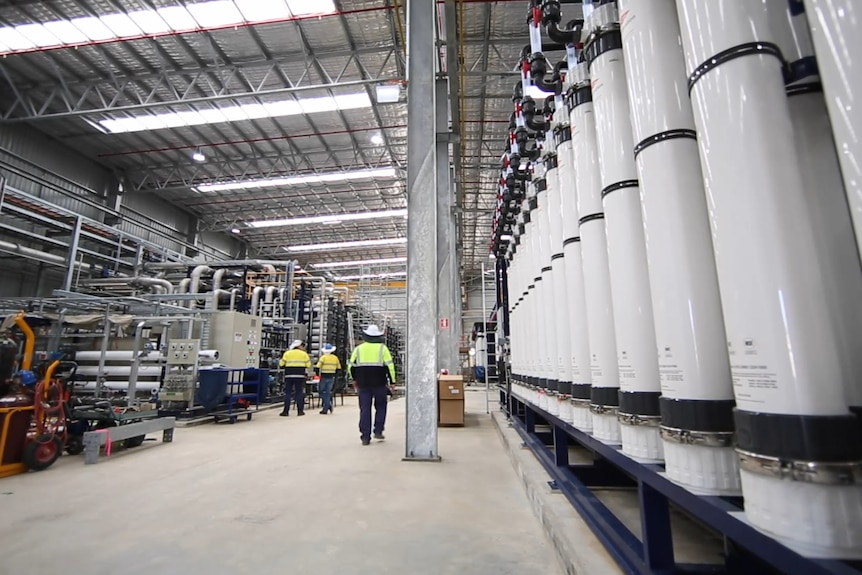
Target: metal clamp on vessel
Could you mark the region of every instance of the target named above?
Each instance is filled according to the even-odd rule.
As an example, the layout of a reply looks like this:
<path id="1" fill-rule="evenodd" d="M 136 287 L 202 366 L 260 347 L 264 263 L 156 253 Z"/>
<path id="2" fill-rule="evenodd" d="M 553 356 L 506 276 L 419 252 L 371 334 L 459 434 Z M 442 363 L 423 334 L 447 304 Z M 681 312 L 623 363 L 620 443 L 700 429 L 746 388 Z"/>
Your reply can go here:
<path id="1" fill-rule="evenodd" d="M 733 446 L 735 435 L 733 432 L 710 432 L 696 431 L 660 426 L 660 434 L 662 438 L 667 441 L 684 445 L 696 445 L 705 447 L 722 448 L 728 448 Z"/>
<path id="2" fill-rule="evenodd" d="M 862 485 L 862 461 L 835 463 L 785 460 L 775 457 L 759 455 L 738 449 L 740 468 L 754 473 L 787 480 L 828 485 Z"/>

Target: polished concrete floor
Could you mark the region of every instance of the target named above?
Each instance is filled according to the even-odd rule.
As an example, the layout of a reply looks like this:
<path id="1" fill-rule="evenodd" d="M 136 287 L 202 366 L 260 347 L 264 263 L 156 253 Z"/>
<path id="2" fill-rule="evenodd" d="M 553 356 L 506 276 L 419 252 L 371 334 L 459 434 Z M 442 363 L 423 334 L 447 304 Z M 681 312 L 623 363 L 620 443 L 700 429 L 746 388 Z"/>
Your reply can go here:
<path id="1" fill-rule="evenodd" d="M 362 447 L 357 430 L 357 409 L 351 400 L 326 417 L 311 409 L 305 417 L 278 418 L 277 411 L 260 412 L 252 421 L 178 429 L 171 445 L 149 440 L 141 448 L 116 452 L 96 465 L 84 466 L 83 456 L 65 456 L 50 470 L 0 480 L 0 575 L 82 573 L 90 575 L 141 574 L 267 574 L 560 575 L 560 567 L 486 412 L 483 392 L 468 393 L 468 427 L 440 430 L 441 463 L 404 463 L 404 399 L 391 402 L 385 441 Z"/>

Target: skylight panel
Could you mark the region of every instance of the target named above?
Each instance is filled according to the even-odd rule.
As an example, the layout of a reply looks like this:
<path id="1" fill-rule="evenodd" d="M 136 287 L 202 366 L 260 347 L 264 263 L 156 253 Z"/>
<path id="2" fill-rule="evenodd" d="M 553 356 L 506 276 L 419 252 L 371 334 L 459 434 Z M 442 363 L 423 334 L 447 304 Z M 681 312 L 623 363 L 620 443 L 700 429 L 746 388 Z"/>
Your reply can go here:
<path id="1" fill-rule="evenodd" d="M 290 13 L 296 16 L 319 14 L 326 14 L 336 12 L 333 0 L 286 0 Z"/>
<path id="2" fill-rule="evenodd" d="M 289 17 L 290 13 L 284 0 L 235 0 L 235 3 L 241 12 L 246 21 L 253 22 L 259 22 L 272 20 Z"/>
<path id="3" fill-rule="evenodd" d="M 16 29 L 22 36 L 37 46 L 48 46 L 60 44 L 60 41 L 49 31 L 42 24 L 28 24 L 17 26 Z"/>
<path id="4" fill-rule="evenodd" d="M 334 111 L 338 109 L 345 109 L 371 106 L 371 102 L 366 94 L 352 94 L 347 96 L 289 99 L 264 103 L 254 103 L 237 105 L 207 110 L 203 113 L 199 111 L 168 112 L 147 116 L 140 116 L 142 122 L 116 122 L 114 118 L 105 119 L 98 122 L 112 133 L 117 133 L 150 129 L 171 128 L 227 122 L 252 120 L 268 118 Z M 161 118 L 158 128 L 144 128 L 151 120 L 144 119 L 151 117 Z"/>
<path id="5" fill-rule="evenodd" d="M 165 20 L 156 12 L 152 10 L 132 11 L 128 15 L 133 22 L 146 34 L 158 34 L 170 32 L 171 28 Z"/>
<path id="6" fill-rule="evenodd" d="M 116 38 L 116 34 L 109 28 L 97 17 L 86 17 L 82 18 L 76 18 L 72 20 L 72 24 L 87 36 L 91 41 L 97 41 L 108 40 Z"/>
<path id="7" fill-rule="evenodd" d="M 243 23 L 244 19 L 233 2 L 228 0 L 217 0 L 212 2 L 206 2 L 188 5 L 188 10 L 201 27 L 215 27 Z"/>
<path id="8" fill-rule="evenodd" d="M 132 37 L 142 35 L 142 30 L 127 14 L 111 14 L 98 17 L 117 37 Z"/>
<path id="9" fill-rule="evenodd" d="M 55 36 L 58 41 L 54 44 L 74 44 L 86 42 L 88 38 L 86 35 L 69 21 L 64 20 L 62 21 L 48 22 L 44 24 L 45 29 Z"/>
<path id="10" fill-rule="evenodd" d="M 156 11 L 161 18 L 169 25 L 172 30 L 179 31 L 194 29 L 200 25 L 187 9 L 181 6 L 170 6 L 168 7 L 160 8 Z"/>
<path id="11" fill-rule="evenodd" d="M 15 29 L 4 27 L 0 29 L 0 42 L 12 50 L 23 50 L 35 47 L 35 44 L 16 31 Z"/>
<path id="12" fill-rule="evenodd" d="M 229 191 L 243 189 L 254 189 L 266 187 L 273 187 L 303 184 L 347 181 L 363 179 L 390 178 L 397 176 L 396 168 L 379 168 L 344 172 L 336 172 L 285 177 L 257 180 L 249 180 L 237 182 L 202 184 L 194 188 L 200 192 Z"/>

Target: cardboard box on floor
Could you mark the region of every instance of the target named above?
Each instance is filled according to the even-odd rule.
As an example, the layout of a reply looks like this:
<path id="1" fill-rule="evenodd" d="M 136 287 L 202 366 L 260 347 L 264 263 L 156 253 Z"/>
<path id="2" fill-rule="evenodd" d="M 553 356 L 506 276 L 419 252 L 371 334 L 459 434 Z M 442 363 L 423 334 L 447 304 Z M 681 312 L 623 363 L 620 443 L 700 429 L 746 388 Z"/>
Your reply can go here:
<path id="1" fill-rule="evenodd" d="M 440 375 L 438 378 L 438 427 L 451 426 L 464 426 L 464 382 L 462 376 L 450 375 Z"/>

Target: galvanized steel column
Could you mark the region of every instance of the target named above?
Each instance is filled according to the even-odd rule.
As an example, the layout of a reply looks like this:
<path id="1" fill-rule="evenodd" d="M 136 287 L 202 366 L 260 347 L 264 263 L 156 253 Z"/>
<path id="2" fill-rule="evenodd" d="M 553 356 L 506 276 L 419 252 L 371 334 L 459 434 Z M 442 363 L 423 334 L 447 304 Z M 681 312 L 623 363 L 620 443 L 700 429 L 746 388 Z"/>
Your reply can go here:
<path id="1" fill-rule="evenodd" d="M 407 384 L 407 424 L 405 460 L 439 460 L 437 442 L 437 391 L 436 374 L 437 352 L 437 185 L 435 103 L 435 40 L 434 36 L 435 0 L 413 0 L 407 4 L 408 126 L 408 226 Z"/>
<path id="2" fill-rule="evenodd" d="M 436 146 L 437 186 L 436 206 L 437 214 L 437 271 L 438 279 L 437 306 L 439 322 L 438 329 L 437 370 L 445 369 L 454 374 L 457 356 L 455 324 L 459 321 L 455 314 L 455 292 L 453 292 L 453 272 L 454 254 L 453 245 L 455 230 L 454 217 L 452 209 L 453 203 L 451 173 L 449 158 L 449 145 L 450 137 L 448 117 L 448 97 L 449 81 L 439 78 L 436 82 Z"/>

